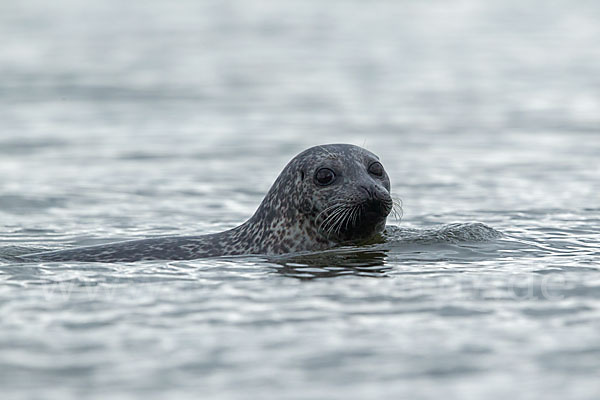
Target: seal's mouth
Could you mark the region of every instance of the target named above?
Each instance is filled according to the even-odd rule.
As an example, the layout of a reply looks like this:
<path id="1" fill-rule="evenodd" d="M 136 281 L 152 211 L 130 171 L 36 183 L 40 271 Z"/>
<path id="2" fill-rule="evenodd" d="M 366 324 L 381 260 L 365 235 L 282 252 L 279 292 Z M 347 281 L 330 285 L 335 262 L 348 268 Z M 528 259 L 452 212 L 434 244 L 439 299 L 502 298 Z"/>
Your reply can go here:
<path id="1" fill-rule="evenodd" d="M 393 203 L 391 199 L 387 200 L 373 200 L 371 199 L 364 202 L 360 205 L 364 213 L 364 218 L 369 219 L 386 218 L 390 213 L 393 207 Z"/>
<path id="2" fill-rule="evenodd" d="M 361 242 L 370 239 L 375 235 L 382 232 L 385 227 L 386 218 L 392 210 L 393 205 L 392 200 L 369 199 L 356 204 L 340 206 L 329 210 L 319 223 L 319 229 L 322 234 L 329 239 L 337 242 L 352 243 Z"/>

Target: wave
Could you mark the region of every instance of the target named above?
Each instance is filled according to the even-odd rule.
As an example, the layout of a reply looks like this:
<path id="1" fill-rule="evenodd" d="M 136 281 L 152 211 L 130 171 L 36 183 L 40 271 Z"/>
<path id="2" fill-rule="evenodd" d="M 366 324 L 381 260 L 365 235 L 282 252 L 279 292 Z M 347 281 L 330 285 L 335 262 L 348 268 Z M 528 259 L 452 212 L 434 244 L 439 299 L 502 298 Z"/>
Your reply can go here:
<path id="1" fill-rule="evenodd" d="M 418 243 L 428 244 L 441 243 L 483 242 L 500 238 L 504 236 L 501 232 L 487 225 L 477 222 L 472 222 L 468 223 L 452 223 L 433 228 L 420 228 L 404 227 L 388 225 L 384 233 L 385 242 Z"/>

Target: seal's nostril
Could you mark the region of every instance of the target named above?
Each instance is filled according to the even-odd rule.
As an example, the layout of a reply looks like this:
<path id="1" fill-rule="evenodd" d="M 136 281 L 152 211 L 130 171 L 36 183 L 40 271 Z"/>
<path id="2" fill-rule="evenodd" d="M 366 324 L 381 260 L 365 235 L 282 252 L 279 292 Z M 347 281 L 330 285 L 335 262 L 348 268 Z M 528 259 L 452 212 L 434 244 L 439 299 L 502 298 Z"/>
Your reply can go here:
<path id="1" fill-rule="evenodd" d="M 367 198 L 369 199 L 373 199 L 374 198 L 373 191 L 369 190 L 370 189 L 365 186 L 361 185 L 360 188 L 367 194 Z"/>
<path id="2" fill-rule="evenodd" d="M 378 191 L 376 187 L 374 186 L 372 186 L 371 191 L 371 195 L 372 199 L 376 200 L 380 200 L 380 196 Z"/>

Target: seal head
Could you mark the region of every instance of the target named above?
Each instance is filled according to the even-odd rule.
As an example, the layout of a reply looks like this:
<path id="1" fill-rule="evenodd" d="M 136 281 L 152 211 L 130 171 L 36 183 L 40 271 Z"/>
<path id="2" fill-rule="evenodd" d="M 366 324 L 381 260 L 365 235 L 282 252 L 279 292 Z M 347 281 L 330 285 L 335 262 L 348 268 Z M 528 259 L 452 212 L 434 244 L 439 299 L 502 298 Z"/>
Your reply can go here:
<path id="1" fill-rule="evenodd" d="M 390 180 L 378 157 L 374 154 L 360 147 L 346 144 L 331 144 L 309 148 L 292 159 L 281 173 L 255 214 L 248 222 L 258 224 L 267 223 L 263 230 L 272 232 L 278 239 L 279 243 L 289 251 L 320 250 L 343 244 L 357 244 L 371 239 L 384 230 L 386 219 L 394 206 L 390 193 Z M 283 253 L 274 242 L 269 248 L 269 253 Z"/>

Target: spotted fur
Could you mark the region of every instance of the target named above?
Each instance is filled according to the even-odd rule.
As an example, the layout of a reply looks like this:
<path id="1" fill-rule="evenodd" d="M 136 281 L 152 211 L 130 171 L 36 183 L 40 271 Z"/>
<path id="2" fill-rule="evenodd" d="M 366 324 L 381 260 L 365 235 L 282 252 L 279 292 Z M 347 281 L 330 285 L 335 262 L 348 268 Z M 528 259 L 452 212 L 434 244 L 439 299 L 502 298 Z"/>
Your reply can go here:
<path id="1" fill-rule="evenodd" d="M 374 154 L 357 146 L 345 144 L 333 144 L 309 148 L 292 159 L 277 178 L 253 216 L 240 226 L 220 233 L 198 236 L 153 238 L 33 254 L 20 257 L 26 261 L 79 261 L 124 262 L 143 260 L 178 260 L 227 255 L 256 254 L 281 254 L 295 252 L 325 250 L 341 244 L 358 243 L 372 238 L 384 230 L 386 218 L 392 209 L 389 178 L 384 170 L 382 176 L 375 176 L 368 168 L 379 160 Z M 335 180 L 331 185 L 321 186 L 314 175 L 320 168 L 327 168 L 335 172 Z"/>

